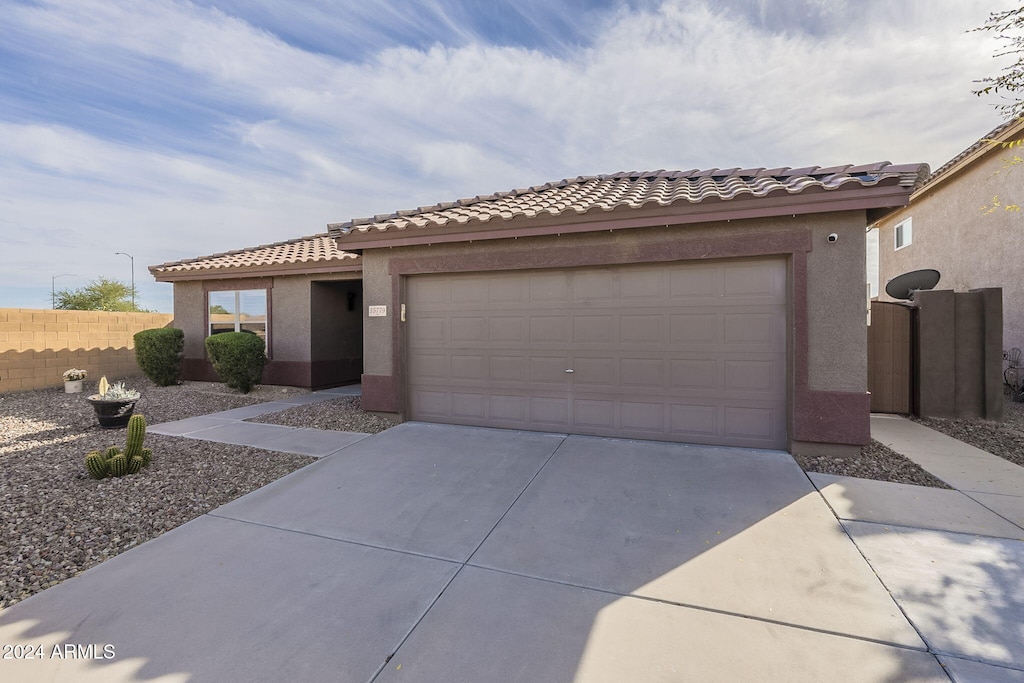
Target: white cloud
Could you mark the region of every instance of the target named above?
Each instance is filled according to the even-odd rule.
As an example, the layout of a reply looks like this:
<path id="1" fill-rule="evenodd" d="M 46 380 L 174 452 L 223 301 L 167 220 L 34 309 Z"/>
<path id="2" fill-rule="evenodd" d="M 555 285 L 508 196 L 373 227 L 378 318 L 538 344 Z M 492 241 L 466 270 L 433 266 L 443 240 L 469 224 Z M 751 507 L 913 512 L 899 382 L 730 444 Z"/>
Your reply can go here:
<path id="1" fill-rule="evenodd" d="M 732 4 L 676 0 L 625 5 L 586 20 L 586 44 L 547 52 L 485 43 L 480 33 L 461 26 L 443 2 L 426 9 L 434 26 L 448 26 L 429 48 L 390 47 L 352 59 L 305 51 L 224 11 L 171 0 L 140 3 L 81 0 L 9 6 L 0 39 L 29 59 L 46 59 L 67 80 L 84 84 L 81 120 L 19 115 L 33 108 L 12 89 L 0 96 L 9 114 L 0 114 L 0 231 L 9 247 L 0 287 L 70 268 L 63 254 L 94 247 L 105 268 L 121 267 L 107 252 L 136 249 L 137 266 L 319 232 L 328 222 L 519 187 L 575 175 L 638 169 L 926 161 L 937 167 L 999 121 L 990 108 L 970 94 L 973 79 L 996 71 L 990 36 L 965 31 L 985 21 L 986 2 L 913 2 L 801 3 L 801 12 L 754 0 Z M 339 41 L 359 30 L 358 24 L 339 31 L 337 20 L 323 24 Z M 317 3 L 297 8 L 297 16 L 322 17 L 327 6 Z M 124 102 L 116 112 L 103 101 L 111 82 Z M 58 239 L 31 238 L 56 226 L 73 226 Z M 132 98 L 150 104 L 132 119 Z M 45 84 L 24 84 L 22 90 L 47 92 Z M 153 112 L 153 102 L 166 109 L 166 120 Z"/>

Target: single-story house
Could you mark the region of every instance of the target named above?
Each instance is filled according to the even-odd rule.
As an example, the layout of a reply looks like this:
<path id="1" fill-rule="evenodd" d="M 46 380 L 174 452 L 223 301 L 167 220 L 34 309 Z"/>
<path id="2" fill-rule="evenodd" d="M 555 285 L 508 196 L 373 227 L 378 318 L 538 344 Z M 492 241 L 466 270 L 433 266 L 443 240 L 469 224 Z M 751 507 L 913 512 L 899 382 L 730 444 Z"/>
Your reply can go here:
<path id="1" fill-rule="evenodd" d="M 939 168 L 912 194 L 908 205 L 883 217 L 874 224 L 872 238 L 878 245 L 878 273 L 876 283 L 881 301 L 893 301 L 883 290 L 887 281 L 903 273 L 928 268 L 941 272 L 939 288 L 960 291 L 987 288 L 1003 288 L 1003 348 L 1024 347 L 1024 279 L 1021 274 L 1024 258 L 1017 247 L 1024 243 L 1024 212 L 1011 207 L 1024 205 L 1024 163 L 1007 163 L 1022 156 L 1022 147 L 1008 149 L 999 144 L 1024 138 L 1024 119 L 1016 119 L 999 126 Z"/>
<path id="2" fill-rule="evenodd" d="M 895 165 L 885 162 L 861 166 L 633 172 L 584 177 L 329 225 L 326 235 L 153 267 L 155 278 L 175 284 L 175 325 L 186 330 L 187 377 L 208 376 L 201 341 L 227 311 L 236 329 L 252 323 L 240 316 L 247 296 L 266 302 L 264 322 L 271 361 L 265 381 L 317 386 L 360 379 L 364 409 L 425 421 L 607 436 L 785 449 L 795 452 L 852 452 L 869 440 L 869 399 L 866 386 L 865 229 L 882 215 L 904 205 L 929 172 L 925 164 Z M 361 373 L 321 375 L 341 358 L 354 363 L 357 353 L 336 351 L 327 343 L 361 326 Z M 356 314 L 345 306 L 352 291 L 360 301 Z"/>
<path id="3" fill-rule="evenodd" d="M 174 326 L 184 331 L 185 344 L 182 375 L 187 380 L 218 381 L 205 353 L 204 338 L 222 331 L 251 331 L 266 339 L 268 358 L 263 377 L 264 383 L 313 388 L 322 388 L 359 381 L 362 370 L 362 299 L 361 260 L 358 255 L 341 251 L 333 238 L 325 233 L 278 243 L 163 264 L 149 267 L 156 280 L 174 284 Z"/>

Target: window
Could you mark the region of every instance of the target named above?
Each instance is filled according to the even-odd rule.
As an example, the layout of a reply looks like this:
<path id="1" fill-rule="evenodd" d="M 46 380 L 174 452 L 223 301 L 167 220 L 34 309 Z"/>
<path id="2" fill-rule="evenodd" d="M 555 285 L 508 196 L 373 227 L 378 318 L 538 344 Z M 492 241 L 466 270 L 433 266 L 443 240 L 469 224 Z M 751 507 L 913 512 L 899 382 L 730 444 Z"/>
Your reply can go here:
<path id="1" fill-rule="evenodd" d="M 912 242 L 912 218 L 908 218 L 895 226 L 895 250 L 898 250 L 910 245 Z"/>
<path id="2" fill-rule="evenodd" d="M 251 332 L 263 339 L 269 352 L 267 289 L 248 290 L 212 291 L 208 293 L 209 318 L 209 336 L 225 332 L 235 332 L 246 331 Z"/>

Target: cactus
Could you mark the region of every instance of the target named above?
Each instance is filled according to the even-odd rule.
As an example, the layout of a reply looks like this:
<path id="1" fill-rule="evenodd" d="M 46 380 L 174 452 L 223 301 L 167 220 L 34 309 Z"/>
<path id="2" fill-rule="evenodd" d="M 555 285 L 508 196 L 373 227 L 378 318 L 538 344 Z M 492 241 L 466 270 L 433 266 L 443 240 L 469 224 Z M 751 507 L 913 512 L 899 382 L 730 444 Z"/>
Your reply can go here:
<path id="1" fill-rule="evenodd" d="M 123 454 L 119 454 L 108 460 L 108 465 L 111 475 L 115 477 L 120 477 L 127 473 L 128 465 L 127 459 Z"/>
<path id="2" fill-rule="evenodd" d="M 99 451 L 92 451 L 85 457 L 86 468 L 90 476 L 96 479 L 104 479 L 108 474 L 107 462 L 103 454 Z"/>
<path id="3" fill-rule="evenodd" d="M 119 477 L 129 474 L 135 474 L 152 462 L 152 450 L 143 447 L 146 425 L 144 417 L 140 414 L 131 417 L 128 423 L 127 444 L 124 450 L 113 445 L 104 451 L 95 450 L 86 455 L 86 468 L 91 477 L 101 479 L 107 476 Z"/>
<path id="4" fill-rule="evenodd" d="M 141 454 L 146 430 L 146 422 L 144 416 L 140 414 L 136 414 L 129 419 L 127 427 L 127 444 L 124 452 L 127 458 L 130 459 Z"/>
<path id="5" fill-rule="evenodd" d="M 102 376 L 98 384 L 98 392 L 101 397 L 105 397 L 109 386 L 109 384 L 105 376 Z"/>

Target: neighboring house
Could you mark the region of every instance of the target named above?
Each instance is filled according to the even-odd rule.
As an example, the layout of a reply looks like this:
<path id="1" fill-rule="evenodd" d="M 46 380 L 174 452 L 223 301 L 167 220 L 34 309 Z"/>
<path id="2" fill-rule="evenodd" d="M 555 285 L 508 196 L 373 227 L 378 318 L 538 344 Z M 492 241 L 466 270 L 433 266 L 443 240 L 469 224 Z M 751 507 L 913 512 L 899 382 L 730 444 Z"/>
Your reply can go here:
<path id="1" fill-rule="evenodd" d="M 852 452 L 869 440 L 864 292 L 865 228 L 881 215 L 904 205 L 929 172 L 926 164 L 865 166 L 636 172 L 580 178 L 327 226 L 338 247 L 325 245 L 324 236 L 152 268 L 158 280 L 175 282 L 175 324 L 186 329 L 190 372 L 205 371 L 200 337 L 211 331 L 209 307 L 231 299 L 219 291 L 266 291 L 271 364 L 299 363 L 310 387 L 328 384 L 318 373 L 316 350 L 342 327 L 343 306 L 319 306 L 317 289 L 357 285 L 341 279 L 362 276 L 362 336 L 363 409 L 400 414 L 405 419 L 605 436 L 786 449 L 796 452 Z M 321 260 L 276 256 L 289 246 L 299 254 L 312 239 L 325 251 Z M 275 371 L 265 381 L 281 381 Z"/>
<path id="2" fill-rule="evenodd" d="M 185 379 L 218 381 L 205 355 L 204 339 L 219 332 L 250 330 L 266 340 L 269 360 L 263 375 L 265 383 L 320 388 L 359 381 L 362 370 L 362 302 L 361 259 L 355 254 L 342 252 L 326 233 L 267 245 L 149 267 L 157 281 L 174 283 L 174 325 L 185 332 L 183 375 Z"/>
<path id="3" fill-rule="evenodd" d="M 880 300 L 893 300 L 883 292 L 887 281 L 905 272 L 932 267 L 942 273 L 938 288 L 960 291 L 994 287 L 1003 288 L 1003 348 L 1024 347 L 1024 256 L 1020 248 L 1024 241 L 1024 211 L 1004 210 L 1008 204 L 1024 205 L 1024 164 L 1008 165 L 1009 160 L 1024 155 L 1024 148 L 1006 149 L 987 140 L 1009 141 L 1024 138 L 1024 120 L 1014 120 L 997 128 L 937 170 L 912 195 L 908 206 L 886 216 L 876 223 L 878 250 L 878 288 Z"/>

